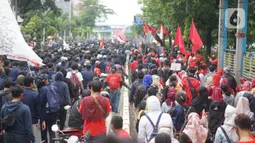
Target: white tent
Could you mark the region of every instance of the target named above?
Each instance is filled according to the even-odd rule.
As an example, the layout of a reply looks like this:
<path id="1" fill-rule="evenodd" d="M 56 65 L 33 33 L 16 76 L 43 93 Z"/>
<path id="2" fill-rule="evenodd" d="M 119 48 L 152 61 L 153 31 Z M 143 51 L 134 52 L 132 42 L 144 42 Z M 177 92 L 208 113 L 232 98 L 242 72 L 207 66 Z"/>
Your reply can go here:
<path id="1" fill-rule="evenodd" d="M 8 0 L 1 0 L 0 3 L 0 55 L 7 55 L 7 58 L 20 61 L 26 61 L 31 65 L 35 65 L 37 66 L 42 65 L 42 60 L 28 45 L 25 41 L 22 35 L 18 24 L 12 11 L 9 3 Z"/>

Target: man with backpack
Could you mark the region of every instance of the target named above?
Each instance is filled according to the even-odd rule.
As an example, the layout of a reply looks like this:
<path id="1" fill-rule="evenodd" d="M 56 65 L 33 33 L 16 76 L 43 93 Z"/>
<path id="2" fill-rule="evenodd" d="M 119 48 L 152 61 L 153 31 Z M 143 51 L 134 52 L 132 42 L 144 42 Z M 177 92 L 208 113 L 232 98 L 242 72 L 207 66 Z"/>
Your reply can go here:
<path id="1" fill-rule="evenodd" d="M 45 143 L 48 143 L 47 132 L 48 129 L 50 137 L 50 142 L 52 142 L 52 138 L 56 137 L 55 136 L 55 133 L 51 130 L 51 126 L 56 123 L 60 108 L 60 96 L 58 88 L 52 84 L 49 83 L 48 76 L 47 74 L 43 74 L 42 76 L 41 74 L 40 80 L 43 85 L 40 90 L 38 98 L 40 99 L 40 109 L 41 129 L 41 135 L 42 141 L 45 141 Z"/>
<path id="2" fill-rule="evenodd" d="M 66 115 L 67 111 L 63 108 L 67 105 L 71 105 L 70 93 L 69 92 L 68 86 L 64 81 L 64 77 L 62 73 L 61 72 L 57 72 L 59 73 L 56 73 L 55 78 L 55 82 L 52 83 L 53 85 L 57 87 L 59 92 L 60 106 L 59 114 L 60 126 L 60 130 L 63 130 L 64 128 L 65 123 L 66 119 Z"/>
<path id="3" fill-rule="evenodd" d="M 70 79 L 73 87 L 74 100 L 75 102 L 78 98 L 80 94 L 81 92 L 82 94 L 83 89 L 83 85 L 82 80 L 83 82 L 83 77 L 81 73 L 78 70 L 78 64 L 76 63 L 72 63 L 71 67 L 72 69 L 72 71 L 68 72 L 66 77 Z"/>
<path id="4" fill-rule="evenodd" d="M 138 142 L 139 143 L 148 143 L 157 136 L 160 125 L 161 126 L 164 124 L 169 123 L 172 127 L 173 125 L 173 123 L 170 115 L 166 113 L 162 113 L 161 110 L 160 103 L 159 99 L 155 96 L 151 96 L 147 99 L 148 109 L 148 113 L 144 116 L 141 119 L 139 123 Z M 171 129 L 171 136 L 173 136 L 173 129 Z"/>
<path id="5" fill-rule="evenodd" d="M 200 86 L 200 81 L 194 77 L 196 72 L 196 69 L 192 67 L 188 69 L 188 77 L 185 77 L 182 81 L 183 89 L 187 94 L 187 99 L 185 103 L 183 104 L 187 105 L 191 105 L 192 100 L 198 95 L 198 90 Z"/>
<path id="6" fill-rule="evenodd" d="M 23 97 L 23 89 L 19 86 L 13 86 L 11 89 L 13 99 L 5 104 L 3 106 L 1 110 L 1 130 L 5 131 L 4 137 L 6 142 L 9 143 L 35 143 L 35 138 L 33 134 L 32 127 L 32 121 L 29 107 L 21 102 L 21 101 Z"/>
<path id="7" fill-rule="evenodd" d="M 143 80 L 144 74 L 142 71 L 138 71 L 137 76 L 138 76 L 138 80 L 137 78 L 133 83 L 131 87 L 131 91 L 129 97 L 129 102 L 131 106 L 135 101 L 135 94 L 138 87 L 138 86 L 143 84 Z"/>

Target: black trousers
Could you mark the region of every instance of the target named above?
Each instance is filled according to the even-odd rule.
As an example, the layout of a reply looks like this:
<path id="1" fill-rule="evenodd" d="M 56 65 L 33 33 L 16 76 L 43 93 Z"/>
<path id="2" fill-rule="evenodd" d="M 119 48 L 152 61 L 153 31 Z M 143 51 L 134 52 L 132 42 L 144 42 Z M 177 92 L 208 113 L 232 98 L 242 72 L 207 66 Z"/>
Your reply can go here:
<path id="1" fill-rule="evenodd" d="M 6 143 L 31 143 L 31 141 L 30 141 L 28 136 L 23 136 L 9 135 L 11 136 L 7 135 L 4 135 L 4 139 Z"/>
<path id="2" fill-rule="evenodd" d="M 47 113 L 46 122 L 45 120 L 46 124 L 46 129 L 44 130 L 43 131 L 41 127 L 41 135 L 42 141 L 46 141 L 43 143 L 48 143 L 47 133 L 48 130 L 50 137 L 49 136 L 50 140 L 50 142 L 49 143 L 53 143 L 52 138 L 55 138 L 55 131 L 54 133 L 51 129 L 52 125 L 56 124 L 56 123 L 58 116 L 58 112 L 53 112 L 55 113 Z M 42 120 L 41 123 L 42 125 Z"/>
<path id="3" fill-rule="evenodd" d="M 63 130 L 65 126 L 66 117 L 67 111 L 63 108 L 65 107 L 61 107 L 59 113 L 60 129 L 61 130 Z"/>
<path id="4" fill-rule="evenodd" d="M 103 135 L 95 136 L 90 136 L 90 138 L 88 142 L 89 143 L 101 143 L 105 140 L 106 136 L 106 134 L 101 134 Z"/>

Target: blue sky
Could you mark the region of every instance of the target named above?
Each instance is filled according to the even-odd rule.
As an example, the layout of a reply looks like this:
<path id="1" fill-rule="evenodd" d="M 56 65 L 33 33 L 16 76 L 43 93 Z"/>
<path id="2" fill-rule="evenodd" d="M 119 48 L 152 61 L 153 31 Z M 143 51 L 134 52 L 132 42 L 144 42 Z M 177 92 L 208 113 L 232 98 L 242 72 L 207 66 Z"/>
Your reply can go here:
<path id="1" fill-rule="evenodd" d="M 103 22 L 99 22 L 96 24 L 101 25 L 101 24 L 108 25 L 131 25 L 133 21 L 133 16 L 136 14 L 140 14 L 142 13 L 141 9 L 141 5 L 139 5 L 137 4 L 137 0 L 101 0 L 102 3 L 108 7 L 112 9 L 113 9 L 116 14 L 117 15 L 112 15 L 108 16 L 108 20 L 106 20 Z"/>

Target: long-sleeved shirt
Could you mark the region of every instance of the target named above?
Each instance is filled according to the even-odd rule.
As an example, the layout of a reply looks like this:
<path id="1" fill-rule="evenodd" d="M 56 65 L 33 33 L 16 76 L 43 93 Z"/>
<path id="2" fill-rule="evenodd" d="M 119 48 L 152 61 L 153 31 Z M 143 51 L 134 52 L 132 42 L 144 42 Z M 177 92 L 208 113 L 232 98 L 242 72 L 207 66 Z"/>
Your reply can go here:
<path id="1" fill-rule="evenodd" d="M 38 97 L 38 93 L 29 88 L 25 88 L 24 91 L 24 95 L 22 101 L 25 105 L 26 104 L 30 109 L 32 119 L 32 123 L 35 124 L 39 123 L 38 122 L 40 111 L 40 101 Z"/>
<path id="2" fill-rule="evenodd" d="M 24 104 L 20 101 L 14 102 L 10 101 L 3 105 L 3 106 L 1 110 L 1 117 L 3 117 L 12 112 L 15 112 L 15 122 L 13 126 L 5 130 L 5 134 L 9 136 L 17 135 L 20 136 L 28 137 L 31 142 L 34 143 L 35 143 L 35 138 L 32 131 L 32 122 L 30 110 L 28 106 Z"/>

